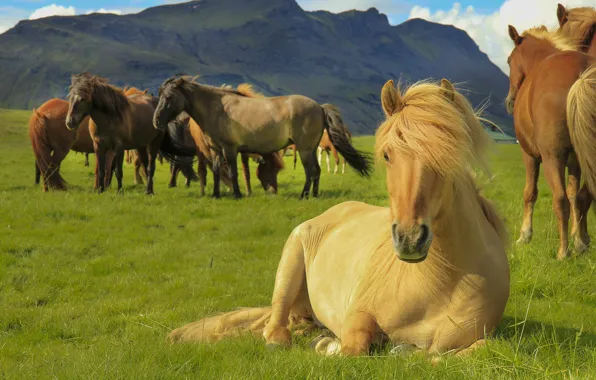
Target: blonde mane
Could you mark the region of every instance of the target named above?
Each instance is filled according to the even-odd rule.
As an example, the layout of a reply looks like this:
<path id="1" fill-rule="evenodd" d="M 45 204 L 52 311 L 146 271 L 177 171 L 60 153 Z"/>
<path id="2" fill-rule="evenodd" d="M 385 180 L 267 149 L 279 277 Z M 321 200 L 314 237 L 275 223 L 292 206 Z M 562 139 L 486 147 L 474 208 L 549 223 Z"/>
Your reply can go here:
<path id="1" fill-rule="evenodd" d="M 581 47 L 580 38 L 575 38 L 571 36 L 562 34 L 557 32 L 557 30 L 552 29 L 548 30 L 546 26 L 542 25 L 525 30 L 520 37 L 526 37 L 530 36 L 535 38 L 541 40 L 548 42 L 554 46 L 557 50 L 562 51 L 580 51 Z"/>
<path id="2" fill-rule="evenodd" d="M 563 26 L 557 30 L 561 33 L 577 39 L 583 39 L 588 31 L 596 22 L 596 8 L 590 7 L 580 7 L 567 10 L 566 15 L 567 20 Z"/>
<path id="3" fill-rule="evenodd" d="M 398 101 L 402 106 L 401 110 L 387 119 L 379 128 L 376 134 L 375 154 L 378 160 L 382 159 L 386 151 L 390 150 L 400 157 L 415 157 L 444 177 L 456 180 L 463 179 L 469 175 L 469 169 L 476 166 L 488 172 L 488 166 L 485 159 L 485 153 L 492 143 L 481 122 L 480 114 L 482 110 L 475 111 L 467 99 L 459 91 L 454 91 L 454 99 L 450 100 L 439 85 L 425 80 L 413 85 L 402 94 L 398 87 Z"/>

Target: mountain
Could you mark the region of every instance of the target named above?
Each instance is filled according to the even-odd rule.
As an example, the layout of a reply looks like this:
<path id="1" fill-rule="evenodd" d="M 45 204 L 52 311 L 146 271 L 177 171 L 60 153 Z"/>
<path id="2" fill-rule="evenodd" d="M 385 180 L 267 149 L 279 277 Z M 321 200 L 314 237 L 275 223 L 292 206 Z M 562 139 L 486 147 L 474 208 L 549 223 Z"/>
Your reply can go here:
<path id="1" fill-rule="evenodd" d="M 427 78 L 447 78 L 468 88 L 471 101 L 477 106 L 488 98 L 491 104 L 487 110 L 489 116 L 513 136 L 512 123 L 502 104 L 508 90 L 508 78 L 488 58 L 465 32 L 453 27 L 415 19 L 391 27 L 386 16 L 374 8 L 364 11 L 351 11 L 335 14 L 323 11 L 306 12 L 293 0 L 201 0 L 186 3 L 153 7 L 134 15 L 95 14 L 22 21 L 0 36 L 0 107 L 33 108 L 52 97 L 65 97 L 72 73 L 86 71 L 107 77 L 116 85 L 132 85 L 155 92 L 163 80 L 176 73 L 199 74 L 202 82 L 215 85 L 248 82 L 269 96 L 297 93 L 311 97 L 321 103 L 329 102 L 339 106 L 352 131 L 361 134 L 372 134 L 382 119 L 379 90 L 388 79 L 401 79 L 408 83 Z"/>

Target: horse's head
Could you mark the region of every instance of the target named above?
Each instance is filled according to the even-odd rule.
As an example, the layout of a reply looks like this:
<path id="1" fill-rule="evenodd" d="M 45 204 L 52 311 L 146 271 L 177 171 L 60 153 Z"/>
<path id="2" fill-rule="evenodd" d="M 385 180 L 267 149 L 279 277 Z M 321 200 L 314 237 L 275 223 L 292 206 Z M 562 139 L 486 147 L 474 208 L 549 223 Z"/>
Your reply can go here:
<path id="1" fill-rule="evenodd" d="M 184 93 L 183 87 L 187 81 L 184 77 L 179 77 L 175 76 L 166 80 L 159 89 L 159 101 L 154 114 L 153 123 L 155 128 L 161 131 L 164 131 L 168 124 L 184 111 L 187 111 L 187 99 Z"/>
<path id="2" fill-rule="evenodd" d="M 278 189 L 278 184 L 277 180 L 278 174 L 284 167 L 284 163 L 282 157 L 277 151 L 273 153 L 262 156 L 259 161 L 257 169 L 256 174 L 260 181 L 265 191 L 276 194 Z"/>
<path id="3" fill-rule="evenodd" d="M 69 109 L 66 118 L 66 127 L 70 130 L 76 130 L 85 117 L 89 115 L 91 112 L 93 101 L 92 97 L 93 91 L 93 77 L 87 73 L 72 75 L 71 80 L 71 84 L 68 95 Z"/>
<path id="4" fill-rule="evenodd" d="M 508 62 L 510 69 L 510 88 L 506 100 L 506 107 L 509 113 L 513 113 L 513 109 L 518 92 L 526 78 L 537 64 L 541 62 L 550 55 L 558 51 L 580 51 L 581 43 L 580 39 L 565 35 L 561 33 L 549 30 L 543 25 L 531 28 L 525 31 L 520 35 L 514 26 L 509 25 L 509 35 L 514 44 L 514 48 L 508 58 Z"/>
<path id="5" fill-rule="evenodd" d="M 376 155 L 379 160 L 384 159 L 386 167 L 388 192 L 390 197 L 391 229 L 394 247 L 399 259 L 409 263 L 417 263 L 426 259 L 433 240 L 433 226 L 451 204 L 457 184 L 468 175 L 468 165 L 474 160 L 480 160 L 479 153 L 490 141 L 469 102 L 455 90 L 450 82 L 443 79 L 440 86 L 427 83 L 414 85 L 403 94 L 396 88 L 392 80 L 386 83 L 381 94 L 382 104 L 387 120 L 380 126 L 376 136 Z"/>
<path id="6" fill-rule="evenodd" d="M 526 59 L 524 49 L 526 45 L 523 44 L 525 38 L 519 35 L 515 27 L 509 25 L 509 35 L 515 46 L 507 61 L 510 69 L 510 73 L 509 77 L 510 81 L 510 86 L 508 94 L 505 101 L 506 108 L 509 114 L 513 114 L 514 105 L 517 94 L 527 74 L 527 64 L 524 59 Z"/>

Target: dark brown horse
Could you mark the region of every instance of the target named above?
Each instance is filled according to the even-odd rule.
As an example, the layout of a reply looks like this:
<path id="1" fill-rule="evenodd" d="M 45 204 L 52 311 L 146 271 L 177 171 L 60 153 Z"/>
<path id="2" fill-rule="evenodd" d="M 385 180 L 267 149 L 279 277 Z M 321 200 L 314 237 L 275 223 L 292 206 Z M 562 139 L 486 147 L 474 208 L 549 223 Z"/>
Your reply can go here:
<path id="1" fill-rule="evenodd" d="M 596 194 L 596 89 L 596 58 L 579 51 L 580 46 L 561 34 L 549 31 L 544 26 L 530 29 L 519 35 L 514 26 L 509 26 L 509 34 L 515 46 L 508 60 L 510 68 L 510 89 L 506 101 L 507 109 L 514 117 L 516 134 L 523 151 L 523 157 L 526 168 L 526 185 L 524 191 L 524 214 L 519 243 L 526 243 L 531 240 L 533 232 L 532 222 L 534 205 L 537 198 L 537 182 L 540 164 L 544 164 L 544 174 L 553 193 L 553 207 L 558 220 L 560 243 L 557 257 L 560 261 L 568 256 L 568 223 L 571 205 L 572 231 L 575 241 L 575 249 L 581 253 L 590 243 L 587 227 L 587 213 L 591 203 L 592 195 Z M 569 184 L 565 190 L 565 167 L 569 168 Z M 587 184 L 579 188 L 582 173 Z"/>
<path id="2" fill-rule="evenodd" d="M 579 41 L 580 46 L 580 50 L 592 56 L 596 56 L 596 8 L 592 7 L 582 7 L 570 9 L 566 9 L 562 4 L 558 4 L 557 15 L 559 23 L 559 28 L 558 32 L 572 39 Z"/>
<path id="3" fill-rule="evenodd" d="M 177 150 L 171 144 L 171 138 L 162 132 L 155 130 L 152 125 L 152 119 L 157 99 L 149 95 L 140 94 L 127 97 L 122 90 L 109 84 L 106 79 L 86 73 L 73 75 L 68 97 L 70 105 L 66 121 L 67 128 L 71 130 L 77 129 L 80 123 L 86 116 L 90 115 L 89 131 L 93 141 L 98 164 L 98 192 L 104 192 L 105 164 L 106 154 L 109 150 L 115 152 L 115 169 L 118 182 L 118 190 L 122 190 L 122 169 L 125 149 L 138 149 L 140 158 L 145 157 L 145 151 L 148 159 L 144 164 L 148 177 L 146 194 L 153 194 L 153 179 L 155 171 L 155 162 L 160 149 L 168 149 L 172 152 Z M 188 152 L 175 152 L 180 155 L 186 155 Z"/>
<path id="4" fill-rule="evenodd" d="M 230 165 L 234 196 L 238 198 L 242 196 L 238 185 L 237 152 L 264 154 L 276 152 L 295 142 L 305 170 L 306 181 L 300 198 L 308 197 L 312 186 L 313 196 L 318 196 L 320 171 L 316 156 L 316 150 L 324 129 L 328 129 L 332 141 L 337 150 L 345 157 L 347 162 L 363 176 L 369 176 L 372 169 L 372 160 L 370 156 L 355 149 L 345 135 L 345 127 L 338 112 L 329 112 L 334 109 L 331 105 L 322 106 L 313 100 L 299 95 L 276 97 L 249 97 L 236 90 L 215 87 L 199 84 L 187 77 L 174 76 L 163 83 L 159 90 L 160 100 L 154 116 L 154 126 L 160 130 L 164 130 L 169 122 L 184 110 L 201 126 L 206 135 L 210 137 L 214 144 L 213 149 L 222 154 Z M 214 189 L 218 189 L 218 175 L 216 175 Z M 214 167 L 218 172 L 219 162 Z M 214 197 L 220 195 L 214 191 Z"/>

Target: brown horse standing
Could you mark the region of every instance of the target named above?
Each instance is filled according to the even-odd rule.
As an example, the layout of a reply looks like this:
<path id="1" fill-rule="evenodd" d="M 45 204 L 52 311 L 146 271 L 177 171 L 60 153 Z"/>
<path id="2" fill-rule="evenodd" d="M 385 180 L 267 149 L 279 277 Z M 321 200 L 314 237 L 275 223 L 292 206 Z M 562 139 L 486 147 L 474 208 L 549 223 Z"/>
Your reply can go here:
<path id="1" fill-rule="evenodd" d="M 164 138 L 164 134 L 153 128 L 152 119 L 157 99 L 149 95 L 135 95 L 127 97 L 122 90 L 109 84 L 106 79 L 86 73 L 73 75 L 68 97 L 70 105 L 66 121 L 67 128 L 75 130 L 87 115 L 91 116 L 89 128 L 98 162 L 98 189 L 100 193 L 104 191 L 105 165 L 107 151 L 115 151 L 115 166 L 118 183 L 118 190 L 122 190 L 122 169 L 125 149 L 138 149 L 142 159 L 147 152 L 148 161 L 145 166 L 148 177 L 146 194 L 153 194 L 153 179 L 155 172 L 155 162 L 160 149 L 170 149 L 172 153 L 177 149 L 171 145 L 171 138 Z M 184 156 L 187 152 L 175 152 Z"/>
<path id="2" fill-rule="evenodd" d="M 198 124 L 186 112 L 182 112 L 175 120 L 180 120 L 188 126 L 184 129 L 185 135 L 178 141 L 182 144 L 188 145 L 189 141 L 193 140 L 197 150 L 199 179 L 201 188 L 201 194 L 205 195 L 207 167 L 213 172 L 214 178 L 214 194 L 219 193 L 219 189 L 215 189 L 216 177 L 216 172 L 214 169 L 214 163 L 220 161 L 220 166 L 219 175 L 227 187 L 232 188 L 231 174 L 229 166 L 225 161 L 224 157 L 213 148 L 215 144 L 203 131 Z M 257 175 L 265 191 L 277 193 L 278 187 L 277 178 L 278 174 L 284 167 L 284 163 L 278 152 L 261 155 L 246 153 L 241 153 L 241 159 L 247 195 L 252 194 L 249 159 L 251 158 L 258 163 L 257 171 Z M 255 98 L 263 98 L 263 95 L 255 91 L 249 83 L 243 83 L 238 85 L 236 91 L 245 96 Z M 172 170 L 172 179 L 169 184 L 175 183 L 175 177 L 180 166 L 174 163 Z M 233 87 L 224 84 L 221 88 L 233 90 Z"/>
<path id="3" fill-rule="evenodd" d="M 559 28 L 558 32 L 570 38 L 580 41 L 580 49 L 590 55 L 596 56 L 596 8 L 592 7 L 582 7 L 570 9 L 566 9 L 562 4 L 558 4 L 557 15 L 559 23 Z"/>
<path id="4" fill-rule="evenodd" d="M 591 203 L 591 195 L 596 194 L 596 87 L 596 58 L 578 51 L 579 46 L 561 34 L 548 31 L 544 26 L 527 30 L 520 36 L 514 26 L 509 26 L 509 34 L 515 46 L 508 60 L 510 68 L 510 88 L 506 101 L 507 109 L 514 117 L 516 134 L 523 151 L 523 157 L 526 169 L 526 185 L 524 191 L 524 214 L 519 243 L 526 243 L 531 240 L 533 232 L 532 224 L 533 210 L 537 197 L 537 182 L 541 161 L 544 166 L 545 175 L 553 194 L 553 207 L 558 220 L 560 242 L 557 257 L 560 261 L 568 256 L 568 224 L 571 202 L 572 230 L 576 250 L 580 252 L 586 249 L 590 241 L 587 229 L 587 212 Z M 569 181 L 566 195 L 565 182 L 565 167 L 569 168 Z M 583 172 L 586 184 L 579 191 L 580 179 Z"/>
<path id="5" fill-rule="evenodd" d="M 33 112 L 29 122 L 29 135 L 35 156 L 36 178 L 36 183 L 39 183 L 39 178 L 43 175 L 43 188 L 45 192 L 49 189 L 66 190 L 67 184 L 60 173 L 60 165 L 70 150 L 83 153 L 93 153 L 93 143 L 89 131 L 89 117 L 82 119 L 80 128 L 76 131 L 71 131 L 65 128 L 65 122 L 68 111 L 69 103 L 64 100 L 55 98 L 49 100 Z"/>
<path id="6" fill-rule="evenodd" d="M 269 98 L 249 97 L 237 91 L 200 84 L 186 77 L 173 77 L 166 80 L 159 89 L 160 99 L 154 117 L 154 124 L 157 129 L 164 130 L 168 122 L 185 110 L 201 127 L 214 143 L 214 148 L 223 155 L 230 166 L 234 196 L 239 199 L 242 195 L 238 186 L 237 156 L 238 152 L 264 154 L 278 151 L 295 142 L 305 169 L 305 183 L 300 198 L 307 198 L 312 188 L 313 196 L 318 196 L 320 176 L 320 169 L 316 156 L 316 149 L 325 128 L 329 131 L 332 141 L 340 153 L 346 158 L 347 162 L 363 176 L 369 176 L 372 169 L 372 162 L 368 155 L 355 149 L 345 135 L 345 126 L 338 113 L 327 112 L 332 106 L 325 107 L 304 96 L 296 95 Z M 214 190 L 220 186 L 216 174 Z M 214 191 L 214 197 L 219 196 L 218 192 Z M 220 165 L 216 163 L 216 173 Z"/>

